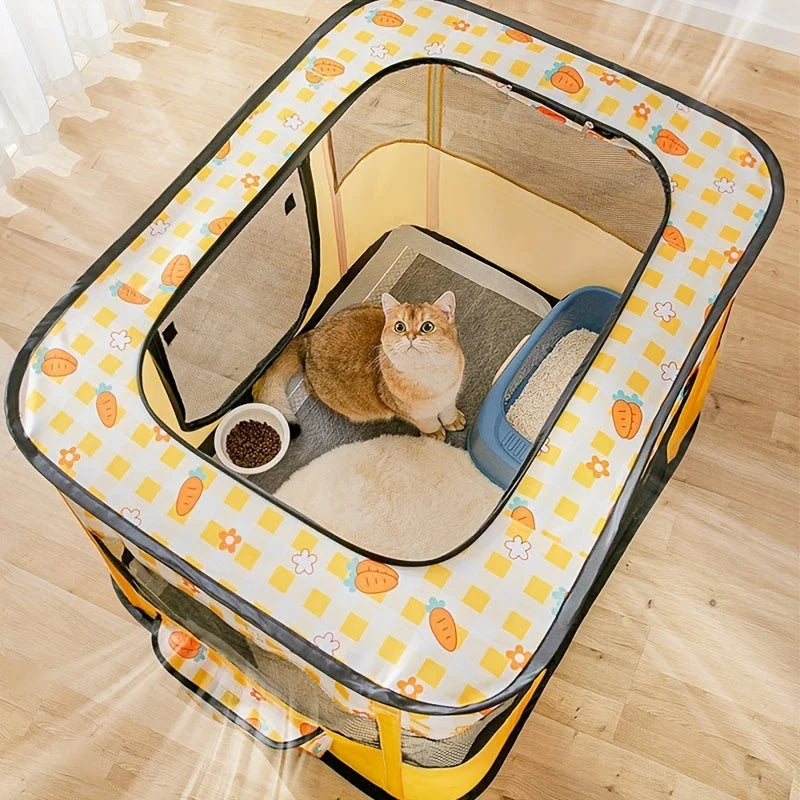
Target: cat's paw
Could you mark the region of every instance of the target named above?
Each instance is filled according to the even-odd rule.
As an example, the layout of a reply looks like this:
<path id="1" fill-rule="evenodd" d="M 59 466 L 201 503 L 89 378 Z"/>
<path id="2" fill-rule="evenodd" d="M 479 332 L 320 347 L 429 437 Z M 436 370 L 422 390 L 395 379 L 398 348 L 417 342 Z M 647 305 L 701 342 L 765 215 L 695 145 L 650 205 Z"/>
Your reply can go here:
<path id="1" fill-rule="evenodd" d="M 451 431 L 460 431 L 464 429 L 466 425 L 466 420 L 465 415 L 461 411 L 457 409 L 455 418 L 450 422 L 443 425 L 444 429 Z"/>
<path id="2" fill-rule="evenodd" d="M 424 436 L 442 441 L 446 440 L 445 439 L 446 433 L 444 428 L 440 426 L 440 428 L 433 432 L 425 433 L 427 432 L 422 432 Z"/>

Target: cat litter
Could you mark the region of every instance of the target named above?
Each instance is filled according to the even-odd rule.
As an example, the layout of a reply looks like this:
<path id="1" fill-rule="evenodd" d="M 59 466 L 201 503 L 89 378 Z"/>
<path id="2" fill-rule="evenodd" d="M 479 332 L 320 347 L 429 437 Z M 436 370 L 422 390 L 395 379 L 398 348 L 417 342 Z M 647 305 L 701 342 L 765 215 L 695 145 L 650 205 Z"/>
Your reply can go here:
<path id="1" fill-rule="evenodd" d="M 561 339 L 532 375 L 519 396 L 510 407 L 506 416 L 512 427 L 531 442 L 535 440 L 550 413 L 597 337 L 597 333 L 584 329 L 579 329 L 569 333 Z"/>

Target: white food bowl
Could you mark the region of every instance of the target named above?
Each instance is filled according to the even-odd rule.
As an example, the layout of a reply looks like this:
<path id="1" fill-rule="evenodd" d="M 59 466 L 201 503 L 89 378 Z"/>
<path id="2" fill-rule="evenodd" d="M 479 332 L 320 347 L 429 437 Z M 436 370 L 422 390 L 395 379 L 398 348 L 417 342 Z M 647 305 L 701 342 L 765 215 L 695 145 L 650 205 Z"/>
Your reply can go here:
<path id="1" fill-rule="evenodd" d="M 221 419 L 215 431 L 214 440 L 216 456 L 223 465 L 229 469 L 243 475 L 251 475 L 266 472 L 280 462 L 287 451 L 290 439 L 290 432 L 288 422 L 282 413 L 272 406 L 261 403 L 249 403 L 237 407 L 230 411 Z M 276 430 L 279 435 L 281 442 L 280 450 L 275 457 L 264 465 L 248 468 L 238 466 L 229 458 L 225 445 L 229 433 L 237 423 L 244 420 L 251 420 L 267 423 Z"/>

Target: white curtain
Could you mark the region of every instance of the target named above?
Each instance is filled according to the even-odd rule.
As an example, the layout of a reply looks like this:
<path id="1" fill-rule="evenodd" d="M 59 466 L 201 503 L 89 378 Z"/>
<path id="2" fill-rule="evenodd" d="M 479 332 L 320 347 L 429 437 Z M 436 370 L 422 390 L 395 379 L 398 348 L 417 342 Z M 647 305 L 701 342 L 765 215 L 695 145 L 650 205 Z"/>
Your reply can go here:
<path id="1" fill-rule="evenodd" d="M 81 79 L 73 55 L 76 51 L 94 58 L 112 49 L 110 18 L 123 26 L 144 18 L 143 0 L 0 0 L 0 186 L 6 183 L 15 173 L 7 151 L 17 146 L 24 153 L 38 153 L 58 136 L 50 120 L 48 97 L 60 98 L 82 90 Z"/>

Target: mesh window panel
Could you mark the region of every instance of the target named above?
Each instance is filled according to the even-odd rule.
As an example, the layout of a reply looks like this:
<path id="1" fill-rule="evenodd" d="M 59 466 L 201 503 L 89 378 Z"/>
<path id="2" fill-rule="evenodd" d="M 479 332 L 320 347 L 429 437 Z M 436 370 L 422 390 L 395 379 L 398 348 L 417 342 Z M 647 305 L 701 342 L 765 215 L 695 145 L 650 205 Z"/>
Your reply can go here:
<path id="1" fill-rule="evenodd" d="M 376 147 L 397 140 L 425 141 L 427 121 L 427 85 L 429 68 L 425 66 L 416 66 L 398 70 L 381 78 L 354 101 L 352 105 L 333 127 L 331 135 L 337 180 L 340 182 L 362 157 Z"/>
<path id="2" fill-rule="evenodd" d="M 201 603 L 178 589 L 134 559 L 130 564 L 129 570 L 143 596 L 208 646 L 217 651 L 245 674 L 249 679 L 274 695 L 303 715 L 325 727 L 358 742 L 377 747 L 379 741 L 377 726 L 374 720 L 356 716 L 343 710 L 300 668 L 275 654 L 260 648 L 239 632 L 233 629 Z"/>
<path id="3" fill-rule="evenodd" d="M 378 728 L 374 720 L 348 713 L 340 707 L 300 668 L 275 654 L 260 648 L 242 634 L 229 626 L 201 603 L 173 586 L 134 558 L 127 567 L 117 562 L 117 567 L 130 578 L 142 596 L 203 642 L 226 658 L 252 681 L 319 725 L 360 743 L 375 747 L 379 746 Z M 498 723 L 510 710 L 514 698 L 501 704 L 483 719 L 466 730 L 446 739 L 433 740 L 404 731 L 400 734 L 404 761 L 426 767 L 445 767 L 458 765 L 466 759 L 481 732 L 489 725 Z"/>
<path id="4" fill-rule="evenodd" d="M 658 230 L 665 210 L 665 190 L 652 164 L 622 147 L 586 134 L 566 124 L 561 124 L 531 107 L 526 100 L 474 75 L 448 67 L 445 72 L 442 117 L 442 148 L 452 154 L 475 162 L 549 200 L 571 210 L 643 252 Z"/>
<path id="5" fill-rule="evenodd" d="M 310 233 L 300 178 L 297 171 L 283 184 L 208 268 L 160 325 L 163 348 L 178 394 L 184 405 L 186 421 L 196 420 L 217 411 L 260 361 L 268 355 L 299 319 L 312 279 L 312 255 Z"/>
<path id="6" fill-rule="evenodd" d="M 433 740 L 405 733 L 401 737 L 402 756 L 405 762 L 428 768 L 441 768 L 454 766 L 462 763 L 469 757 L 473 755 L 472 750 L 480 734 L 490 725 L 494 727 L 503 721 L 512 708 L 515 699 L 511 698 L 494 709 L 480 721 L 475 723 L 464 731 L 442 740 Z"/>

